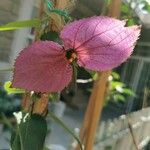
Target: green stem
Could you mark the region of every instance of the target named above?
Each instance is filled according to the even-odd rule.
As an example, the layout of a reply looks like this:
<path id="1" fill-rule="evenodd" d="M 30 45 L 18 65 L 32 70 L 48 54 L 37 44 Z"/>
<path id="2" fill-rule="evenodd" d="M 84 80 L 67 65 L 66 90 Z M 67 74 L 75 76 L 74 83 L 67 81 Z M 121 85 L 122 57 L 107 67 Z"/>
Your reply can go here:
<path id="1" fill-rule="evenodd" d="M 13 71 L 15 69 L 13 68 L 8 68 L 6 69 L 0 69 L 0 73 L 1 72 Z"/>
<path id="2" fill-rule="evenodd" d="M 18 124 L 18 126 L 19 138 L 20 140 L 21 150 L 24 150 L 23 142 L 21 132 L 19 126 Z"/>
<path id="3" fill-rule="evenodd" d="M 65 123 L 52 113 L 50 112 L 49 111 L 49 116 L 56 122 L 62 126 L 67 132 L 75 138 L 78 143 L 81 150 L 83 150 L 81 141 L 80 140 L 76 134 L 75 136 L 75 133 L 68 128 L 66 124 L 65 126 Z"/>
<path id="4" fill-rule="evenodd" d="M 2 123 L 4 123 L 11 131 L 15 131 L 15 130 L 12 125 L 10 121 L 9 121 L 4 113 L 1 113 Z"/>

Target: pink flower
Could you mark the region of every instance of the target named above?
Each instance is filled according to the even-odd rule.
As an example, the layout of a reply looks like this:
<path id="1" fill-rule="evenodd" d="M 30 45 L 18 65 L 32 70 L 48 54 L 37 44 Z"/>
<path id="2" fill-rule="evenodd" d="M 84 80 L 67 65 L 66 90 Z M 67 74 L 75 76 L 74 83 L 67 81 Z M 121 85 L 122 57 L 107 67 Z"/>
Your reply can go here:
<path id="1" fill-rule="evenodd" d="M 130 56 L 132 52 L 139 35 L 140 31 L 140 26 L 124 27 L 126 22 L 122 21 L 112 18 L 102 16 L 100 17 L 94 17 L 80 20 L 69 24 L 69 25 L 65 26 L 62 32 L 61 33 L 61 37 L 64 43 L 64 46 L 66 50 L 71 49 L 75 49 L 73 50 L 77 53 L 78 61 L 77 61 L 79 65 L 88 69 L 100 71 L 108 70 L 118 66 L 119 65 L 123 62 Z"/>
<path id="2" fill-rule="evenodd" d="M 43 92 L 53 92 L 60 91 L 67 85 L 68 85 L 71 80 L 72 74 L 72 70 L 71 66 L 65 56 L 65 51 L 62 50 L 62 46 L 61 46 L 54 42 L 50 41 L 40 41 L 34 43 L 22 51 L 16 60 L 15 66 L 15 70 L 13 80 L 13 87 L 22 88 L 26 89 L 30 91 Z"/>
<path id="3" fill-rule="evenodd" d="M 15 70 L 13 80 L 13 87 L 19 88 L 23 88 L 31 91 L 42 92 L 53 92 L 60 91 L 66 87 L 70 83 L 72 76 L 72 71 L 71 62 L 76 60 L 79 66 L 92 70 L 98 71 L 102 71 L 111 69 L 119 65 L 126 60 L 130 56 L 132 52 L 136 42 L 139 36 L 140 30 L 140 26 L 125 27 L 125 21 L 121 21 L 116 19 L 102 16 L 97 17 L 93 17 L 73 22 L 65 26 L 62 31 L 60 36 L 65 46 L 60 46 L 60 45 L 51 41 L 42 41 L 36 42 L 31 45 L 23 50 L 20 54 L 16 60 L 15 66 Z"/>

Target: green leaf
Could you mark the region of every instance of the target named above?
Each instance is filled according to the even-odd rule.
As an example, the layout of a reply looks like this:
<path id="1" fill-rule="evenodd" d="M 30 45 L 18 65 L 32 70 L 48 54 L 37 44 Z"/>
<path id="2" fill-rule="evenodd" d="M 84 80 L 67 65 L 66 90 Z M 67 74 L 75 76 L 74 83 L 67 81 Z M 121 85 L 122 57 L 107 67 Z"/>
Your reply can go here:
<path id="1" fill-rule="evenodd" d="M 4 88 L 8 94 L 12 94 L 25 93 L 25 90 L 16 88 L 12 88 L 11 85 L 12 87 L 12 83 L 9 81 L 7 81 L 6 83 L 5 81 Z"/>
<path id="2" fill-rule="evenodd" d="M 117 81 L 111 81 L 111 86 L 112 88 L 116 88 L 117 86 L 122 87 L 126 86 L 125 85 L 124 83 Z"/>
<path id="3" fill-rule="evenodd" d="M 93 77 L 93 80 L 97 80 L 98 76 L 98 73 L 96 72 Z"/>
<path id="4" fill-rule="evenodd" d="M 123 3 L 121 6 L 121 12 L 126 13 L 128 13 L 130 10 L 130 8 L 128 4 Z"/>
<path id="5" fill-rule="evenodd" d="M 135 96 L 134 90 L 133 92 L 132 90 L 128 88 L 124 88 L 124 92 L 123 93 L 128 95 L 131 96 Z"/>
<path id="6" fill-rule="evenodd" d="M 150 12 L 150 5 L 147 1 L 143 1 L 144 7 L 142 8 L 148 12 Z"/>
<path id="7" fill-rule="evenodd" d="M 119 101 L 123 101 L 124 102 L 125 101 L 125 97 L 123 95 L 119 94 L 115 94 L 114 97 L 114 101 L 118 102 Z"/>
<path id="8" fill-rule="evenodd" d="M 14 132 L 12 132 L 11 138 L 11 142 L 10 140 L 12 150 L 22 150 L 21 147 L 19 134 Z"/>
<path id="9" fill-rule="evenodd" d="M 134 19 L 129 19 L 127 22 L 128 27 L 129 26 L 133 26 L 132 25 L 136 24 Z"/>
<path id="10" fill-rule="evenodd" d="M 120 75 L 118 73 L 114 72 L 112 72 L 111 75 L 112 75 L 114 79 L 119 80 L 120 79 Z"/>
<path id="11" fill-rule="evenodd" d="M 13 143 L 13 145 L 12 150 L 42 150 L 44 148 L 44 144 L 47 131 L 47 124 L 45 118 L 39 115 L 38 115 L 35 114 L 30 117 L 28 117 L 27 116 L 26 121 L 24 117 L 21 122 L 18 126 L 18 132 L 16 137 Z M 18 148 L 19 145 L 20 147 L 20 149 L 14 149 L 17 147 Z M 18 140 L 18 136 L 19 134 L 19 138 Z"/>
<path id="12" fill-rule="evenodd" d="M 41 22 L 39 19 L 33 19 L 29 20 L 19 21 L 9 23 L 4 25 L 0 26 L 0 31 L 12 30 L 24 28 L 29 27 L 39 27 Z"/>
<path id="13" fill-rule="evenodd" d="M 98 77 L 98 73 L 94 71 L 85 70 L 91 75 L 91 76 L 93 80 L 96 80 Z"/>
<path id="14" fill-rule="evenodd" d="M 24 150 L 42 150 L 44 146 L 45 139 L 47 131 L 47 124 L 45 118 L 39 115 L 32 115 L 26 122 L 22 122 L 20 125 L 20 130 L 22 137 L 22 139 Z"/>
<path id="15" fill-rule="evenodd" d="M 81 150 L 83 150 L 82 146 L 82 142 L 81 144 L 80 140 L 76 134 L 67 127 L 67 125 L 65 125 L 65 123 L 61 121 L 58 117 L 53 114 L 54 113 L 49 112 L 49 116 L 56 122 L 64 128 L 64 130 L 65 130 L 71 135 L 75 138 L 79 145 L 80 149 Z"/>

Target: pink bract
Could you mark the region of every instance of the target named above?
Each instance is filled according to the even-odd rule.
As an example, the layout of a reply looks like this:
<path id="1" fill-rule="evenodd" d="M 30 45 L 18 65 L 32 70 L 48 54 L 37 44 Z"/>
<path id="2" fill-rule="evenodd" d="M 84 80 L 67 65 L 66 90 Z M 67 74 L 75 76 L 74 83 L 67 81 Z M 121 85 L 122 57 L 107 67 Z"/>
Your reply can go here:
<path id="1" fill-rule="evenodd" d="M 63 40 L 65 49 L 69 49 L 70 48 L 75 50 L 76 51 L 78 60 L 77 63 L 81 66 L 88 69 L 98 71 L 102 71 L 111 69 L 116 67 L 122 63 L 122 62 L 126 61 L 133 51 L 134 46 L 136 41 L 137 41 L 140 31 L 140 26 L 125 27 L 125 21 L 121 21 L 113 18 L 101 16 L 97 16 L 99 17 L 93 17 L 79 20 L 71 23 L 65 26 L 61 33 L 61 39 Z"/>
<path id="2" fill-rule="evenodd" d="M 43 92 L 55 92 L 60 91 L 66 87 L 64 86 L 67 86 L 71 80 L 72 76 L 72 69 L 65 56 L 64 50 L 63 52 L 62 50 L 62 46 L 58 45 L 58 44 L 51 41 L 46 41 L 44 42 L 40 41 L 34 43 L 21 51 L 20 55 L 16 58 L 15 68 L 13 80 L 13 87 L 26 89 L 30 91 Z"/>
<path id="3" fill-rule="evenodd" d="M 121 21 L 110 17 L 98 16 L 100 17 L 94 17 L 78 20 L 80 21 L 75 21 L 65 26 L 61 33 L 61 38 L 64 44 L 64 48 L 58 44 L 54 42 L 50 41 L 39 41 L 32 44 L 28 47 L 22 50 L 20 54 L 17 58 L 15 64 L 15 69 L 13 79 L 13 87 L 18 88 L 23 88 L 30 91 L 41 92 L 55 92 L 60 91 L 68 85 L 71 80 L 72 76 L 72 68 L 70 63 L 77 58 L 77 63 L 81 66 L 88 69 L 98 71 L 102 71 L 111 69 L 118 66 L 123 62 L 126 61 L 133 51 L 133 49 L 138 38 L 140 33 L 140 26 L 125 27 L 125 21 Z M 67 55 L 70 49 L 70 59 L 66 57 L 66 53 Z"/>

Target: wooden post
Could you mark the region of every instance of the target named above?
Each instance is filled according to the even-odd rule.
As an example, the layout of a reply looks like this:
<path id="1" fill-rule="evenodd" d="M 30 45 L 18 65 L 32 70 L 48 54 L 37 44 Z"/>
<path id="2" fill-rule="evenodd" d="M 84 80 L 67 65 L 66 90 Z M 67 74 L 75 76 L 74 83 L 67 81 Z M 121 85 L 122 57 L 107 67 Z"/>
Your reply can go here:
<path id="1" fill-rule="evenodd" d="M 48 93 L 44 93 L 46 94 L 41 94 L 41 98 L 40 98 L 34 103 L 33 112 L 34 113 L 42 115 L 46 115 L 46 114 L 48 107 L 49 98 Z M 55 13 L 51 13 L 53 14 L 50 14 L 52 19 L 52 23 L 50 25 L 50 29 L 48 30 L 53 31 L 59 32 L 62 28 L 64 26 L 64 22 L 63 18 L 59 15 Z M 65 9 L 65 8 L 68 3 L 67 4 L 68 0 L 64 0 L 62 1 L 58 0 L 54 0 L 54 8 L 59 9 Z M 43 0 L 41 0 L 40 13 L 39 17 L 41 18 L 43 13 L 44 6 L 43 5 Z"/>
<path id="2" fill-rule="evenodd" d="M 93 148 L 94 141 L 95 137 L 95 134 L 97 127 L 101 114 L 105 97 L 106 87 L 107 87 L 108 79 L 109 76 L 111 71 L 107 71 L 105 72 L 100 73 L 94 85 L 92 95 L 91 93 L 90 102 L 91 102 L 89 107 L 90 109 L 88 116 L 89 114 L 89 120 L 90 121 L 86 122 L 88 128 L 87 128 L 85 140 L 85 150 L 92 150 Z"/>
<path id="3" fill-rule="evenodd" d="M 34 103 L 32 113 L 35 113 L 40 115 L 45 116 L 47 111 L 49 99 L 48 93 L 42 93 L 41 96 L 41 98 L 37 99 Z M 59 32 L 62 28 L 64 25 L 64 21 L 62 16 L 61 18 L 61 16 L 54 13 L 53 13 L 51 17 L 52 19 L 51 23 L 50 28 L 49 30 Z M 31 94 L 28 92 L 27 91 L 24 95 L 24 96 L 22 100 L 22 107 L 23 111 L 24 111 L 28 112 L 30 109 L 31 104 L 30 97 L 31 99 Z M 57 9 L 65 9 L 69 3 L 68 0 L 61 0 L 63 1 L 58 0 L 54 0 L 54 7 Z M 43 0 L 41 0 L 39 10 L 39 18 L 42 19 L 44 11 L 44 4 Z M 39 35 L 38 30 L 35 34 L 35 41 L 38 40 Z M 59 23 L 59 27 L 58 25 Z"/>
<path id="4" fill-rule="evenodd" d="M 119 18 L 120 16 L 121 0 L 112 0 L 111 5 L 110 3 L 108 15 L 112 17 Z"/>
<path id="5" fill-rule="evenodd" d="M 85 150 L 93 150 L 94 141 L 95 137 L 96 130 L 101 116 L 103 106 L 107 89 L 108 78 L 111 72 L 112 71 L 106 71 L 104 72 L 98 73 L 98 77 L 94 85 L 93 89 L 89 102 L 88 106 L 86 111 L 84 120 L 83 125 L 80 132 L 80 138 Z M 114 17 L 119 17 L 120 13 L 121 0 L 112 0 L 112 1 L 109 8 L 109 14 L 107 15 Z M 76 150 L 79 150 L 79 147 L 77 147 Z"/>

